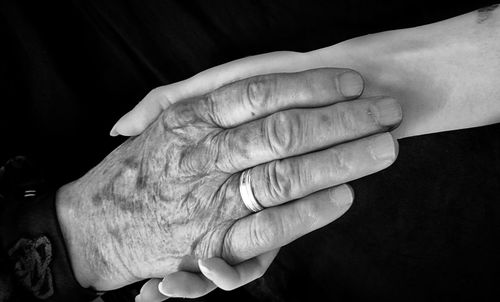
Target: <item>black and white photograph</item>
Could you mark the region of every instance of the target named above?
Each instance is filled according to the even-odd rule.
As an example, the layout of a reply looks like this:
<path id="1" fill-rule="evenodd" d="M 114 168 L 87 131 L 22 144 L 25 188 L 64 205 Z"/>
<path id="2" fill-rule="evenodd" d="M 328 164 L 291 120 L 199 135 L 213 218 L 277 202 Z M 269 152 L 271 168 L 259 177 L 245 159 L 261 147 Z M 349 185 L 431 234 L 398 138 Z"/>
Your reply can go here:
<path id="1" fill-rule="evenodd" d="M 301 0 L 0 0 L 0 302 L 145 302 L 178 301 L 208 302 L 399 301 L 498 301 L 500 297 L 500 5 L 489 1 Z"/>

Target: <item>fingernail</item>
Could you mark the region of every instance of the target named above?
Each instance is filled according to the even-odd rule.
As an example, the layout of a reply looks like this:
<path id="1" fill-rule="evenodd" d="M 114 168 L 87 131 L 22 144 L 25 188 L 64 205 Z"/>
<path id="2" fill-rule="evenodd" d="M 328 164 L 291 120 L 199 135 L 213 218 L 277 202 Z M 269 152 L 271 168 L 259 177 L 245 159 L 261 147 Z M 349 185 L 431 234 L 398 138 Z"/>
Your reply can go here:
<path id="1" fill-rule="evenodd" d="M 393 162 L 397 156 L 397 141 L 393 138 L 391 134 L 385 133 L 376 136 L 372 141 L 370 146 L 371 150 L 372 157 L 376 160 L 381 161 L 386 161 Z"/>
<path id="2" fill-rule="evenodd" d="M 158 284 L 158 288 L 159 292 L 165 296 L 175 296 L 171 293 L 169 293 L 167 287 L 166 289 L 166 284 L 164 284 L 165 280 L 163 280 Z"/>
<path id="3" fill-rule="evenodd" d="M 335 194 L 334 198 L 337 205 L 342 206 L 350 205 L 353 203 L 354 197 L 354 191 L 349 185 L 345 184 L 335 188 Z"/>
<path id="4" fill-rule="evenodd" d="M 209 276 L 212 275 L 212 271 L 204 264 L 203 263 L 201 259 L 198 260 L 198 265 L 200 269 L 200 270 L 205 276 Z"/>
<path id="5" fill-rule="evenodd" d="M 110 132 L 110 136 L 114 137 L 119 135 L 119 134 L 116 129 L 116 125 L 114 126 L 113 127 Z"/>
<path id="6" fill-rule="evenodd" d="M 135 298 L 135 302 L 141 302 L 142 301 L 142 297 L 139 295 L 138 294 Z"/>
<path id="7" fill-rule="evenodd" d="M 356 72 L 352 71 L 347 71 L 339 76 L 338 83 L 340 91 L 344 97 L 353 97 L 358 96 L 362 93 L 364 85 L 363 80 L 360 74 Z"/>
<path id="8" fill-rule="evenodd" d="M 401 121 L 402 117 L 402 110 L 400 105 L 395 99 L 389 98 L 384 98 L 376 101 L 375 100 L 373 113 L 378 123 L 383 126 L 392 126 L 397 124 Z"/>

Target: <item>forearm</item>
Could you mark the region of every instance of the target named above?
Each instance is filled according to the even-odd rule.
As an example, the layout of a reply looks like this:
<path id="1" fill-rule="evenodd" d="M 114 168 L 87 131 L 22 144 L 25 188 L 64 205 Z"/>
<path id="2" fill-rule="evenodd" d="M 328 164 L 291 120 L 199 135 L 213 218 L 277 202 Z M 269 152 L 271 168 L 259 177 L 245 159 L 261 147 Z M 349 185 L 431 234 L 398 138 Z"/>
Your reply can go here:
<path id="1" fill-rule="evenodd" d="M 356 38 L 328 47 L 306 53 L 286 52 L 278 52 L 245 58 L 215 67 L 184 81 L 155 90 L 155 95 L 161 95 L 173 102 L 209 91 L 235 80 L 261 74 L 281 72 L 294 72 L 309 69 L 325 67 L 338 67 L 349 68 L 359 71 L 366 80 L 364 95 L 385 95 L 395 97 L 402 104 L 404 115 L 403 123 L 392 133 L 398 138 L 485 125 L 500 122 L 500 88 L 498 84 L 500 76 L 500 9 L 492 6 L 470 13 L 429 25 L 368 35 Z M 125 120 L 133 125 L 132 120 L 150 110 L 143 101 L 142 108 L 136 109 Z M 128 129 L 123 120 L 117 124 L 119 128 Z M 124 130 L 133 134 L 138 130 Z"/>
<path id="2" fill-rule="evenodd" d="M 352 68 L 363 74 L 367 83 L 364 95 L 389 95 L 397 98 L 403 106 L 404 118 L 402 124 L 393 132 L 398 138 L 477 126 L 500 122 L 500 84 L 500 55 L 500 11 L 490 7 L 440 22 L 415 28 L 391 31 L 360 37 L 329 47 L 307 53 L 311 68 L 333 66 Z"/>
<path id="3" fill-rule="evenodd" d="M 379 33 L 356 38 L 332 46 L 307 53 L 287 52 L 275 52 L 249 57 L 234 61 L 209 69 L 183 81 L 155 89 L 149 94 L 130 112 L 118 121 L 113 132 L 125 135 L 136 135 L 145 129 L 164 108 L 175 102 L 204 94 L 233 81 L 262 74 L 286 72 L 293 72 L 322 67 L 347 67 L 359 71 L 367 80 L 364 96 L 383 94 L 395 97 L 402 103 L 405 117 L 401 126 L 393 132 L 398 138 L 430 133 L 486 125 L 500 121 L 500 89 L 498 83 L 500 76 L 500 38 L 500 11 L 496 5 L 440 22 L 419 27 Z"/>

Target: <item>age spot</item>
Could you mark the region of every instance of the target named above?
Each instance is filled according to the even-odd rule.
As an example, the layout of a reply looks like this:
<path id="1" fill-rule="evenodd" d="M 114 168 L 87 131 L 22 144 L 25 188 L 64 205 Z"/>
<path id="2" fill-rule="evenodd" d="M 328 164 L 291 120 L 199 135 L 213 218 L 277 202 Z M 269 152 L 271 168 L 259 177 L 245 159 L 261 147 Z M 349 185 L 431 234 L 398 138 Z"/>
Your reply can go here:
<path id="1" fill-rule="evenodd" d="M 137 169 L 139 165 L 139 163 L 136 159 L 135 157 L 128 157 L 123 161 L 123 165 L 131 169 Z"/>
<path id="2" fill-rule="evenodd" d="M 103 198 L 102 198 L 101 194 L 97 193 L 92 196 L 92 204 L 95 206 L 101 206 L 103 202 Z"/>
<path id="3" fill-rule="evenodd" d="M 108 226 L 108 233 L 117 241 L 120 246 L 123 246 L 123 240 L 121 232 L 119 228 L 117 227 L 112 227 Z"/>

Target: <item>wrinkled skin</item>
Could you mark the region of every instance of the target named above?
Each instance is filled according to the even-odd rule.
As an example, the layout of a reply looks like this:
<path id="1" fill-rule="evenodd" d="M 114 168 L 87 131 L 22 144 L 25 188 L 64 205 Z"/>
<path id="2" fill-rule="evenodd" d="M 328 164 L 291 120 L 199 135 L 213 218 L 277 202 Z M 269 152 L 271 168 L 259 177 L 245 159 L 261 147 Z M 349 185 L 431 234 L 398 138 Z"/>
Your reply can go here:
<path id="1" fill-rule="evenodd" d="M 277 248 L 336 219 L 350 207 L 353 196 L 349 188 L 340 184 L 381 170 L 392 164 L 397 154 L 395 142 L 390 134 L 371 135 L 391 129 L 401 121 L 401 108 L 394 99 L 376 98 L 344 102 L 362 94 L 362 79 L 358 74 L 338 69 L 320 69 L 296 74 L 263 76 L 229 85 L 207 95 L 172 104 L 139 136 L 129 139 L 110 154 L 97 166 L 80 179 L 61 188 L 58 193 L 56 207 L 76 277 L 82 286 L 103 290 L 117 288 L 146 278 L 159 277 L 178 271 L 198 271 L 197 260 L 220 256 L 232 265 Z M 253 215 L 241 200 L 238 183 L 240 172 L 251 167 L 253 176 L 252 186 L 256 197 L 266 209 Z M 323 108 L 292 109 L 308 106 Z"/>
<path id="2" fill-rule="evenodd" d="M 91 203 L 79 201 L 84 212 L 98 212 L 94 215 L 88 215 L 89 219 L 96 218 L 92 223 L 82 222 L 81 229 L 93 237 L 86 242 L 81 242 L 85 257 L 98 275 L 119 278 L 116 274 L 124 270 L 130 274 L 124 277 L 129 280 L 142 279 L 153 276 L 159 276 L 161 272 L 178 270 L 181 265 L 189 269 L 193 263 L 192 259 L 219 256 L 231 259 L 231 251 L 224 248 L 224 236 L 235 220 L 251 213 L 244 207 L 236 190 L 237 175 L 224 172 L 217 164 L 220 156 L 218 148 L 222 129 L 204 120 L 190 110 L 193 100 L 169 108 L 162 115 L 143 135 L 130 139 L 110 154 L 105 160 L 79 181 L 79 192 L 73 192 L 78 196 L 89 196 Z M 121 259 L 123 267 L 116 267 L 116 262 L 107 260 L 110 255 Z M 96 227 L 107 222 L 107 228 Z"/>

